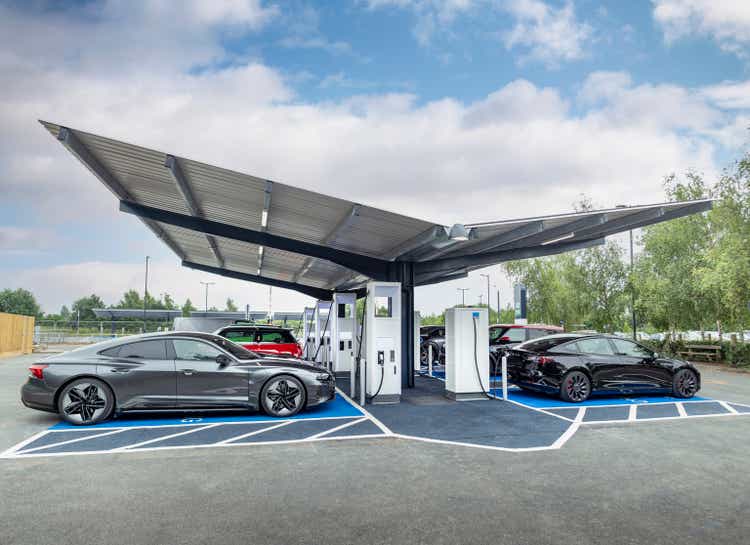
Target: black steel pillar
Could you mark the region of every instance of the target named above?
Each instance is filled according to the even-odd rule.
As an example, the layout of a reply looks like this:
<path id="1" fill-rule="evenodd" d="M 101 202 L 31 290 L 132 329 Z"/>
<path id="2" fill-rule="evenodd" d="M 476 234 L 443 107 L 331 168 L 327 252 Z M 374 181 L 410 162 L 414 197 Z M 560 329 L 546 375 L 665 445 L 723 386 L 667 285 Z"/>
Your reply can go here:
<path id="1" fill-rule="evenodd" d="M 415 359 L 414 354 L 415 339 L 414 330 L 414 313 L 415 309 L 414 292 L 415 283 L 414 264 L 410 262 L 393 262 L 389 272 L 389 281 L 401 283 L 401 333 L 402 345 L 401 349 L 402 357 L 402 388 L 414 388 Z"/>

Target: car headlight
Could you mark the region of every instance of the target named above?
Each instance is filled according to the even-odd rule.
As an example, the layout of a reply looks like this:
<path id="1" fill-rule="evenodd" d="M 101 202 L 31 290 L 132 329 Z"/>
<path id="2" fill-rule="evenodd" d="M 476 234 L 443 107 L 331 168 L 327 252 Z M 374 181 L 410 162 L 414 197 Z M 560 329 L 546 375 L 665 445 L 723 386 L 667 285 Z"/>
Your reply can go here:
<path id="1" fill-rule="evenodd" d="M 325 373 L 327 374 L 320 374 L 316 375 L 316 380 L 320 381 L 321 382 L 328 382 L 333 380 L 333 376 L 329 374 Z"/>

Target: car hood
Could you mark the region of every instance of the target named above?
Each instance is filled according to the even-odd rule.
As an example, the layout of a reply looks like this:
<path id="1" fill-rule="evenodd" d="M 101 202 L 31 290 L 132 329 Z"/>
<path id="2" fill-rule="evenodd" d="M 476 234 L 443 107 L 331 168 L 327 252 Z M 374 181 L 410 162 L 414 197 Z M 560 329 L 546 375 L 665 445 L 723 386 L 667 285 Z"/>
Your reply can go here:
<path id="1" fill-rule="evenodd" d="M 288 357 L 262 357 L 259 362 L 262 365 L 268 367 L 289 367 L 307 370 L 314 372 L 328 371 L 326 367 L 321 364 L 317 364 L 294 358 Z"/>

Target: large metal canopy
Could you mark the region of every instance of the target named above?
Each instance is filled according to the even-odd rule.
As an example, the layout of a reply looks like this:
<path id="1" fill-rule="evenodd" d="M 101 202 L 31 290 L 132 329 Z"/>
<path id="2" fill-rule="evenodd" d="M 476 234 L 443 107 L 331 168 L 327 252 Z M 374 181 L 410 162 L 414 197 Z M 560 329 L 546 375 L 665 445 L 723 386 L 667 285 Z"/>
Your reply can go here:
<path id="1" fill-rule="evenodd" d="M 548 255 L 602 244 L 606 236 L 711 209 L 711 200 L 664 203 L 449 227 L 225 169 L 42 121 L 43 125 L 104 184 L 116 195 L 122 211 L 136 215 L 179 256 L 183 265 L 203 271 L 279 287 L 293 289 L 319 299 L 329 299 L 333 290 L 357 290 L 369 279 L 402 281 L 414 287 L 466 276 L 470 271 L 506 261 Z"/>

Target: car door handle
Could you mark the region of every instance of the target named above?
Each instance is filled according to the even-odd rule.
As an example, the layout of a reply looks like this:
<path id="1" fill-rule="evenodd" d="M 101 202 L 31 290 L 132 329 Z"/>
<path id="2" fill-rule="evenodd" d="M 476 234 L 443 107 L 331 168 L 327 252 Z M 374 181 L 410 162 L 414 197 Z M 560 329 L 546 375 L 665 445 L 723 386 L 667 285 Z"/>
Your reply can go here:
<path id="1" fill-rule="evenodd" d="M 194 374 L 196 370 L 192 369 L 183 369 L 182 372 L 185 375 L 189 376 Z"/>
<path id="2" fill-rule="evenodd" d="M 128 368 L 113 368 L 109 370 L 114 373 L 123 373 L 123 374 L 128 372 L 131 370 Z"/>

